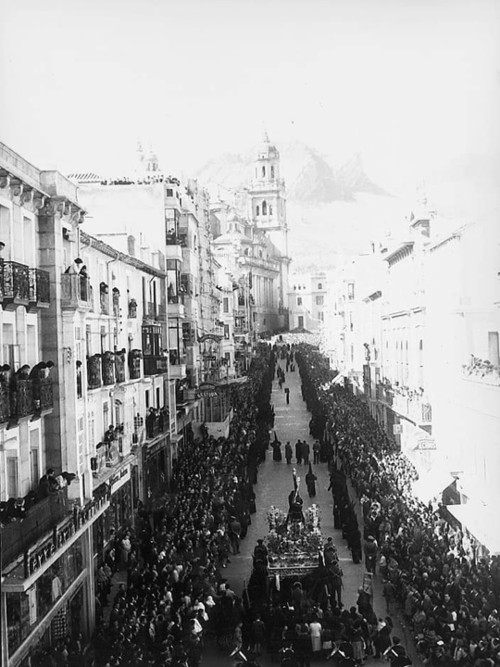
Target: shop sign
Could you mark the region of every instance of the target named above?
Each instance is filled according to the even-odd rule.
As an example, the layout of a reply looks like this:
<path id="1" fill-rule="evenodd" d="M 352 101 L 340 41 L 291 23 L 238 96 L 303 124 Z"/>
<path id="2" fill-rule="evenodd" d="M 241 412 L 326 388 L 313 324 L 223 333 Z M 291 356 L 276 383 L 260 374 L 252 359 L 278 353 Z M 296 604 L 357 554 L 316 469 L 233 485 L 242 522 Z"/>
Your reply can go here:
<path id="1" fill-rule="evenodd" d="M 436 443 L 434 438 L 420 438 L 417 442 L 417 447 L 416 445 L 415 450 L 436 450 Z"/>
<path id="2" fill-rule="evenodd" d="M 54 527 L 51 537 L 49 538 L 37 548 L 28 550 L 24 554 L 24 576 L 27 578 L 32 575 L 53 555 L 67 543 L 69 539 L 99 511 L 104 503 L 108 501 L 110 496 L 108 489 L 104 494 L 97 499 L 90 500 L 83 508 L 74 507 L 72 520 L 66 519 L 61 523 Z"/>
<path id="3" fill-rule="evenodd" d="M 130 466 L 128 465 L 114 475 L 110 477 L 109 482 L 111 489 L 111 495 L 117 490 L 130 479 Z"/>

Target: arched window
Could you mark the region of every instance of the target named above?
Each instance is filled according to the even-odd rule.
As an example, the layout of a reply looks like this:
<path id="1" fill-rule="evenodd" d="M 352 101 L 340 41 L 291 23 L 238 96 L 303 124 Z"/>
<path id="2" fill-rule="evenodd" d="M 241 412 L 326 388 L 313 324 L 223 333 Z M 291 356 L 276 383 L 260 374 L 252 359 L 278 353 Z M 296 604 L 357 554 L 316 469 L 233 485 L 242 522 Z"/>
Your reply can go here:
<path id="1" fill-rule="evenodd" d="M 262 166 L 262 177 L 265 177 L 266 173 L 266 169 L 265 166 Z"/>
<path id="2" fill-rule="evenodd" d="M 272 205 L 269 205 L 269 215 L 272 215 L 273 213 Z"/>
<path id="3" fill-rule="evenodd" d="M 271 178 L 274 179 L 275 175 L 274 166 L 271 166 Z"/>
<path id="4" fill-rule="evenodd" d="M 318 288 L 316 289 L 321 290 L 323 289 L 322 284 L 323 283 L 318 283 Z"/>
<path id="5" fill-rule="evenodd" d="M 262 215 L 267 215 L 267 203 L 268 202 L 264 201 L 262 203 Z"/>
<path id="6" fill-rule="evenodd" d="M 260 214 L 260 207 L 258 204 L 256 207 L 256 216 L 259 216 Z"/>
<path id="7" fill-rule="evenodd" d="M 261 259 L 263 255 L 262 254 L 262 250 L 260 250 L 259 252 L 259 256 Z"/>

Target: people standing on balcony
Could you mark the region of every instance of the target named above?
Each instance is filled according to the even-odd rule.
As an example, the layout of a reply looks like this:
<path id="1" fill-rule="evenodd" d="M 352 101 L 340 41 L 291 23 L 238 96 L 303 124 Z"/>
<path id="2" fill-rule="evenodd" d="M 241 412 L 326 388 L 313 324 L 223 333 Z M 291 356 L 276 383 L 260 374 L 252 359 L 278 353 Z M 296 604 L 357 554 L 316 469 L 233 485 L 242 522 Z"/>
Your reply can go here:
<path id="1" fill-rule="evenodd" d="M 40 478 L 38 487 L 37 494 L 40 499 L 54 495 L 58 493 L 59 489 L 59 485 L 56 478 L 54 470 L 52 468 L 48 468 L 46 474 Z"/>
<path id="2" fill-rule="evenodd" d="M 81 265 L 83 265 L 83 260 L 78 257 L 73 260 L 73 261 L 67 268 L 65 271 L 66 274 L 71 274 L 75 275 L 80 273 L 81 269 Z"/>

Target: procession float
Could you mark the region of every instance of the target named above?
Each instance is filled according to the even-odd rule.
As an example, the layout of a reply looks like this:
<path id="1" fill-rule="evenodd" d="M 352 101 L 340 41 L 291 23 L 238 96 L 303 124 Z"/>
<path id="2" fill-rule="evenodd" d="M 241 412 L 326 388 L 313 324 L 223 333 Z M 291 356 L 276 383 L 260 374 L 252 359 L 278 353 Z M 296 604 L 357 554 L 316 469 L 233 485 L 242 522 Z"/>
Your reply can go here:
<path id="1" fill-rule="evenodd" d="M 300 492 L 300 478 L 293 469 L 293 488 L 288 497 L 288 512 L 272 505 L 267 514 L 269 530 L 268 534 L 255 549 L 252 574 L 248 587 L 248 593 L 252 602 L 279 598 L 285 600 L 292 587 L 298 582 L 314 599 L 325 592 L 328 586 L 329 569 L 325 563 L 325 544 L 321 531 L 320 509 L 314 504 L 305 510 Z"/>

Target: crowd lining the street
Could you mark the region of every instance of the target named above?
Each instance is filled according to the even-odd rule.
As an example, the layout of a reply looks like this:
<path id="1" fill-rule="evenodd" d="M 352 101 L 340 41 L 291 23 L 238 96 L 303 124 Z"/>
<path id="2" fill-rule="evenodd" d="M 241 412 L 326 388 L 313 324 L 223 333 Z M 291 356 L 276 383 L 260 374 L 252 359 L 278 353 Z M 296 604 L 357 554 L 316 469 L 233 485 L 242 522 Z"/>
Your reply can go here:
<path id="1" fill-rule="evenodd" d="M 333 449 L 332 484 L 337 514 L 336 527 L 341 527 L 351 549 L 354 563 L 361 558 L 361 535 L 352 521 L 353 511 L 348 509 L 348 495 L 342 498 L 342 476 L 348 476 L 363 508 L 366 569 L 383 576 L 387 611 L 396 603 L 401 605 L 405 623 L 411 628 L 417 650 L 426 666 L 492 667 L 500 664 L 500 622 L 498 612 L 500 601 L 500 560 L 498 556 L 479 557 L 474 539 L 445 519 L 444 514 L 420 502 L 411 494 L 411 486 L 417 475 L 413 465 L 390 441 L 370 414 L 367 405 L 347 389 L 332 383 L 334 374 L 319 351 L 309 346 L 299 346 L 297 359 L 303 385 L 303 395 L 312 414 L 311 427 L 317 437 L 325 434 Z"/>
<path id="2" fill-rule="evenodd" d="M 250 369 L 248 382 L 233 393 L 234 416 L 228 438 L 213 438 L 204 428 L 199 438 L 188 438 L 175 463 L 171 486 L 163 501 L 149 508 L 139 505 L 135 525 L 118 530 L 96 572 L 96 606 L 97 628 L 90 657 L 96 667 L 144 665 L 199 667 L 206 641 L 216 641 L 220 649 L 240 660 L 256 661 L 264 648 L 281 664 L 307 667 L 312 659 L 325 658 L 342 667 L 363 664 L 367 656 L 385 657 L 393 667 L 410 664 L 398 637 L 392 636 L 392 615 L 400 608 L 406 625 L 411 628 L 418 653 L 426 666 L 494 667 L 500 664 L 500 562 L 497 557 L 479 558 L 472 539 L 412 495 L 410 486 L 417 476 L 414 468 L 387 438 L 362 401 L 346 388 L 331 383 L 334 375 L 317 349 L 307 345 L 261 346 Z M 387 617 L 376 618 L 371 594 L 360 587 L 356 606 L 346 610 L 342 603 L 342 573 L 331 538 L 323 546 L 322 565 L 310 580 L 291 582 L 261 597 L 248 589 L 239 598 L 224 579 L 224 569 L 245 535 L 256 507 L 253 488 L 269 442 L 275 416 L 270 400 L 272 382 L 280 357 L 292 373 L 296 363 L 302 380 L 302 395 L 311 413 L 310 432 L 314 440 L 314 463 L 328 463 L 334 504 L 334 527 L 341 529 L 356 564 L 363 560 L 367 571 L 382 577 Z M 82 640 L 64 642 L 39 665 L 82 665 L 83 658 Z M 266 579 L 266 549 L 261 539 L 254 550 L 254 574 Z M 127 570 L 127 585 L 121 585 L 113 601 L 108 600 L 112 578 L 117 569 Z M 360 528 L 349 489 L 348 479 L 360 500 L 364 524 Z M 295 449 L 297 463 L 310 464 L 301 442 Z M 109 623 L 104 622 L 103 608 L 111 603 Z M 273 460 L 278 459 L 275 435 Z"/>

